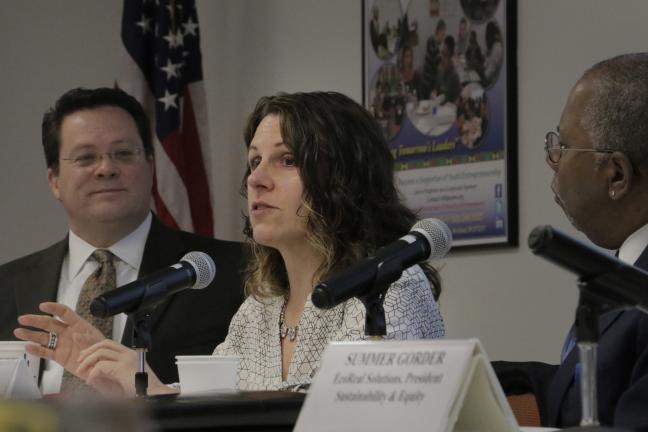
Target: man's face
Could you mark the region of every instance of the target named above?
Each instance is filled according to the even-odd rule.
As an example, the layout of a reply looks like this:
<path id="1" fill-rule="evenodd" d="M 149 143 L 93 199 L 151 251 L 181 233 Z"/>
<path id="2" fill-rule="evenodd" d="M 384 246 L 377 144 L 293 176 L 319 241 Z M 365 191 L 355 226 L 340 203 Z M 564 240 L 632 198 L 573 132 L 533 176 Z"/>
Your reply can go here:
<path id="1" fill-rule="evenodd" d="M 560 205 L 572 224 L 586 235 L 595 243 L 599 244 L 609 222 L 606 217 L 606 209 L 610 202 L 607 192 L 607 180 L 603 172 L 603 167 L 596 163 L 596 157 L 606 157 L 600 153 L 572 151 L 563 149 L 562 155 L 558 163 L 554 164 L 547 160 L 548 165 L 555 171 L 551 187 L 555 195 L 556 202 Z M 582 119 L 591 95 L 591 82 L 586 78 L 578 82 L 570 94 L 560 120 L 559 130 L 561 143 L 568 148 L 581 148 L 592 149 L 593 145 L 589 134 L 582 125 Z"/>
<path id="2" fill-rule="evenodd" d="M 110 224 L 134 229 L 148 214 L 150 206 L 153 170 L 153 161 L 147 158 L 143 150 L 143 146 L 134 121 L 128 112 L 118 107 L 106 106 L 74 112 L 64 118 L 60 129 L 59 169 L 57 174 L 53 169 L 48 169 L 48 179 L 50 188 L 55 198 L 61 202 L 68 215 L 70 228 L 74 233 L 80 234 L 101 224 Z M 111 159 L 106 153 L 127 150 L 137 151 L 137 157 L 129 162 Z M 103 155 L 96 163 L 86 166 L 65 159 L 76 159 L 93 154 Z"/>

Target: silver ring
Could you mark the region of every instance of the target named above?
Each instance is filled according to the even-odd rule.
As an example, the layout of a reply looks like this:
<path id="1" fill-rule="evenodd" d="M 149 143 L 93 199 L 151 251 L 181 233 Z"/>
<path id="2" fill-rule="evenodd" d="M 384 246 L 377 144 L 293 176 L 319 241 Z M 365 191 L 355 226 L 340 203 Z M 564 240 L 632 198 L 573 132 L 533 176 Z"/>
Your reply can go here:
<path id="1" fill-rule="evenodd" d="M 49 340 L 47 346 L 48 349 L 55 350 L 57 345 L 58 340 L 58 336 L 57 334 L 53 332 L 49 332 Z"/>

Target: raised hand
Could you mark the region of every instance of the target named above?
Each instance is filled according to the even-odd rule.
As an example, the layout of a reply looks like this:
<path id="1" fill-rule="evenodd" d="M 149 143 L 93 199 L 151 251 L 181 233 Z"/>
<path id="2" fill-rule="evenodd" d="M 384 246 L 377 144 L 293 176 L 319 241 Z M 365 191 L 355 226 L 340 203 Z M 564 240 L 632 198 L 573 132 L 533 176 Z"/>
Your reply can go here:
<path id="1" fill-rule="evenodd" d="M 77 372 L 79 355 L 82 350 L 100 341 L 105 339 L 101 332 L 79 316 L 70 308 L 62 304 L 51 302 L 47 302 L 39 304 L 39 309 L 48 315 L 27 314 L 19 317 L 18 324 L 38 329 L 34 330 L 23 328 L 14 329 L 14 335 L 19 339 L 34 343 L 26 345 L 26 351 L 31 354 L 57 362 L 70 372 L 83 379 L 86 378 Z M 50 333 L 54 333 L 56 341 L 52 340 Z"/>

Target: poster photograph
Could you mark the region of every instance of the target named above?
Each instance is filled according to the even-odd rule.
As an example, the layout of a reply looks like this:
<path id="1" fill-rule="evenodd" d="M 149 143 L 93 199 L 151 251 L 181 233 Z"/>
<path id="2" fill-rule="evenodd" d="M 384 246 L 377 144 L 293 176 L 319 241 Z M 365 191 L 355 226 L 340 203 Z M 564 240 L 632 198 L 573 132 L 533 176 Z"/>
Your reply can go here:
<path id="1" fill-rule="evenodd" d="M 397 185 L 408 206 L 417 212 L 420 218 L 434 217 L 445 221 L 451 228 L 455 246 L 502 245 L 517 245 L 517 157 L 515 49 L 515 3 L 511 0 L 363 0 L 363 103 L 379 123 L 395 158 Z"/>

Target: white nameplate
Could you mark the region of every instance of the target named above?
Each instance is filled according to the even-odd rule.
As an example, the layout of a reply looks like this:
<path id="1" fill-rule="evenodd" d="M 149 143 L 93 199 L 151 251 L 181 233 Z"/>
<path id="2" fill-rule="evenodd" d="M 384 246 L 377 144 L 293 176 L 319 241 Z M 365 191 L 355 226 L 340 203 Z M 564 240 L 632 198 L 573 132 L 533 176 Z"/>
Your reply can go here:
<path id="1" fill-rule="evenodd" d="M 30 354 L 25 351 L 25 346 L 28 342 L 18 341 L 0 341 L 0 359 L 13 359 L 15 358 L 24 359 L 35 381 L 38 382 L 40 358 Z"/>
<path id="2" fill-rule="evenodd" d="M 519 429 L 505 397 L 479 342 L 475 339 L 462 341 L 440 340 L 361 342 L 333 342 L 326 349 L 322 357 L 320 369 L 315 377 L 300 413 L 294 430 L 315 432 L 348 430 L 374 432 L 378 430 L 442 432 L 456 431 L 515 432 Z"/>

